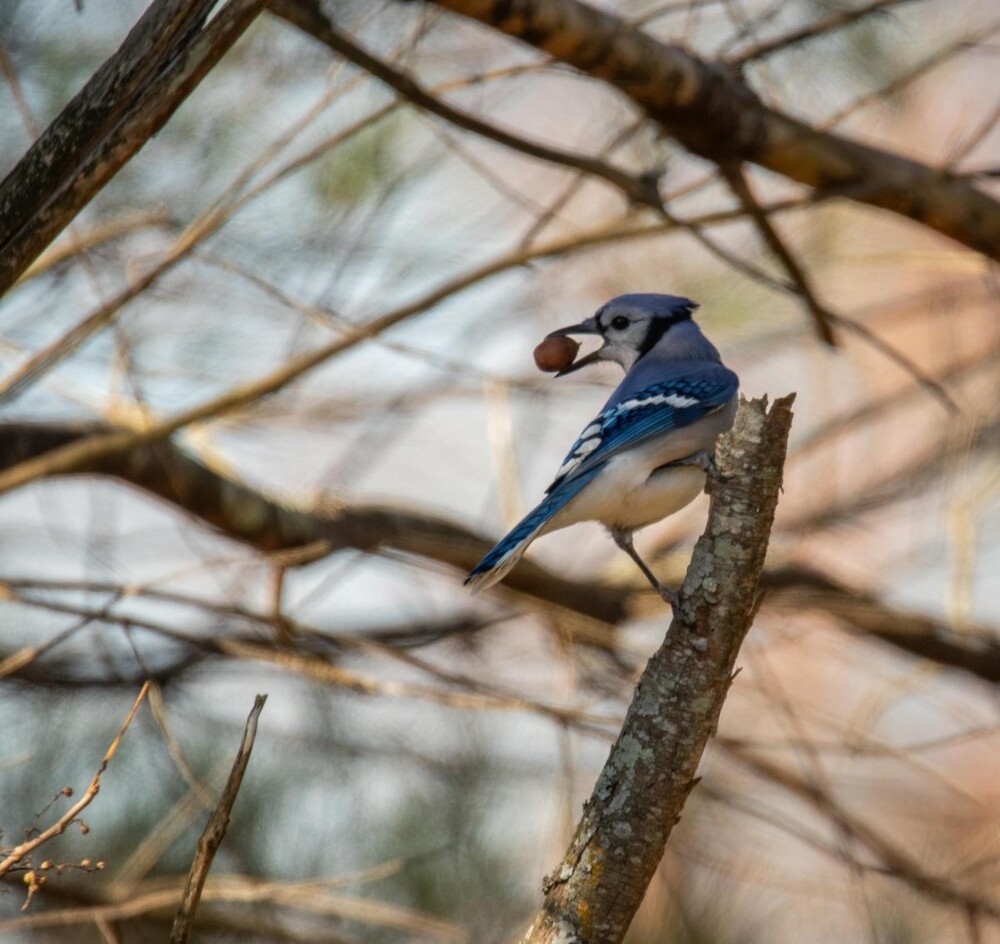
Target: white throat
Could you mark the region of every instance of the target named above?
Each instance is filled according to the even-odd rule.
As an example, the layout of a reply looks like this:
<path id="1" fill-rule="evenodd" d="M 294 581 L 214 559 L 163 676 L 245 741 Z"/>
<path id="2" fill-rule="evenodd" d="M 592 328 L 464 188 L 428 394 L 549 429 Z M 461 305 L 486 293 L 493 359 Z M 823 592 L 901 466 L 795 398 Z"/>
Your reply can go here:
<path id="1" fill-rule="evenodd" d="M 639 358 L 639 351 L 633 346 L 620 343 L 614 343 L 606 346 L 602 353 L 602 360 L 608 360 L 618 363 L 626 373 L 630 371 Z"/>

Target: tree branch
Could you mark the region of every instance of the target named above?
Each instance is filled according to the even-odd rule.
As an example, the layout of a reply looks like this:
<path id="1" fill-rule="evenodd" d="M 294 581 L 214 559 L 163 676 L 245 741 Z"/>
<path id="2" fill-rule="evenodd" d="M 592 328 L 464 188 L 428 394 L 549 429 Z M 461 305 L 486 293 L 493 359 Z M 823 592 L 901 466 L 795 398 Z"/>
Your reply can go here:
<path id="1" fill-rule="evenodd" d="M 768 576 L 769 604 L 786 607 L 794 611 L 819 610 L 832 616 L 851 632 L 877 639 L 919 658 L 960 669 L 995 685 L 1000 685 L 1000 639 L 994 634 L 973 629 L 960 633 L 944 629 L 938 621 L 920 613 L 889 608 L 871 595 L 842 586 L 824 575 L 798 567 L 789 567 Z"/>
<path id="2" fill-rule="evenodd" d="M 926 896 L 1000 921 L 1000 904 L 957 885 L 946 870 L 938 874 L 928 871 L 919 860 L 852 813 L 847 808 L 819 786 L 804 779 L 782 767 L 730 744 L 727 748 L 727 755 L 769 782 L 780 786 L 808 804 L 836 825 L 846 835 L 871 851 L 883 865 L 886 872 Z"/>
<path id="3" fill-rule="evenodd" d="M 817 189 L 835 189 L 849 197 L 917 221 L 992 258 L 1000 260 L 1000 202 L 959 177 L 921 163 L 814 127 L 764 105 L 747 84 L 729 69 L 697 57 L 680 46 L 664 44 L 613 16 L 575 0 L 435 0 L 439 5 L 479 21 L 548 53 L 554 58 L 621 90 L 689 151 L 714 162 L 749 161 Z"/>
<path id="4" fill-rule="evenodd" d="M 760 578 L 780 489 L 794 396 L 779 399 L 768 413 L 766 399 L 742 403 L 733 432 L 720 440 L 718 462 L 723 479 L 710 487 L 712 501 L 705 533 L 699 538 L 682 590 L 682 603 L 663 644 L 644 670 L 622 729 L 591 796 L 564 860 L 544 882 L 545 902 L 523 941 L 527 944 L 614 944 L 623 938 L 662 857 L 666 842 L 696 781 L 695 772 L 709 737 L 713 734 L 731 681 L 737 653 L 755 615 Z"/>
<path id="5" fill-rule="evenodd" d="M 267 553 L 313 547 L 323 556 L 350 548 L 367 552 L 393 551 L 430 560 L 467 572 L 495 542 L 493 538 L 437 516 L 395 507 L 357 505 L 310 509 L 296 509 L 211 469 L 170 442 L 134 446 L 130 450 L 78 467 L 77 473 L 107 475 L 136 486 L 205 521 L 234 539 Z M 947 623 L 924 614 L 892 607 L 873 596 L 838 584 L 820 573 L 792 565 L 766 569 L 759 586 L 768 593 L 767 604 L 817 610 L 831 614 L 849 630 L 872 637 L 911 655 L 970 673 L 985 681 L 1000 685 L 1000 645 L 986 628 L 957 633 Z M 625 621 L 633 610 L 638 595 L 632 587 L 587 580 L 570 580 L 526 558 L 506 579 L 504 588 L 525 601 L 553 605 L 612 627 Z M 21 462 L 110 431 L 101 425 L 11 424 L 0 424 L 0 474 Z M 587 641 L 608 640 L 604 631 Z"/>
<path id="6" fill-rule="evenodd" d="M 6 854 L 0 864 L 0 879 L 24 860 L 27 856 L 44 843 L 63 833 L 66 829 L 93 800 L 99 793 L 101 778 L 115 754 L 142 701 L 146 697 L 149 687 L 148 681 L 142 687 L 122 725 L 104 755 L 97 771 L 81 798 L 60 816 L 56 822 L 10 850 L 5 850 Z"/>
<path id="7" fill-rule="evenodd" d="M 246 771 L 256 736 L 258 718 L 267 700 L 267 695 L 257 695 L 246 722 L 243 737 L 225 787 L 198 841 L 197 852 L 192 863 L 171 931 L 170 944 L 185 944 L 189 939 L 195 915 L 212 862 L 229 826 L 231 812 Z"/>
<path id="8" fill-rule="evenodd" d="M 731 190 L 746 211 L 762 239 L 773 255 L 785 270 L 813 320 L 818 335 L 828 346 L 835 347 L 836 343 L 831 322 L 830 314 L 818 299 L 806 273 L 763 211 L 752 190 L 740 163 L 720 165 L 720 170 Z"/>
<path id="9" fill-rule="evenodd" d="M 657 208 L 661 205 L 655 176 L 637 176 L 589 155 L 548 146 L 512 133 L 448 104 L 424 88 L 410 76 L 366 51 L 337 29 L 315 0 L 269 0 L 269 10 L 313 37 L 339 56 L 353 63 L 391 88 L 412 104 L 451 123 L 457 127 L 535 158 L 579 171 L 604 180 L 620 190 L 632 203 Z"/>
<path id="10" fill-rule="evenodd" d="M 875 14 L 885 14 L 889 8 L 900 6 L 913 0 L 873 0 L 864 6 L 852 9 L 835 10 L 825 17 L 785 34 L 761 42 L 729 59 L 732 66 L 741 68 L 748 63 L 768 56 L 844 28 Z"/>
<path id="11" fill-rule="evenodd" d="M 157 0 L 138 22 L 117 52 L 106 62 L 58 116 L 0 185 L 0 296 L 10 288 L 56 236 L 168 119 L 258 15 L 266 0 L 230 0 L 205 26 L 204 22 L 216 0 Z"/>

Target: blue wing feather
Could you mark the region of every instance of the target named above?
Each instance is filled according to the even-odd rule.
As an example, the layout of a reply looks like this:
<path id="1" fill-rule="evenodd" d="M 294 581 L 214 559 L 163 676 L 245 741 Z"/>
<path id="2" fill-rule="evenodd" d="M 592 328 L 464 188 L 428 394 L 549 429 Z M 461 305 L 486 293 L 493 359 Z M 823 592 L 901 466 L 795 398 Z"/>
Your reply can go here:
<path id="1" fill-rule="evenodd" d="M 547 493 L 553 494 L 563 485 L 593 470 L 621 451 L 647 440 L 691 424 L 726 404 L 738 390 L 738 377 L 722 365 L 711 364 L 689 375 L 654 383 L 636 392 L 615 394 L 601 413 L 586 428 L 569 452 Z"/>

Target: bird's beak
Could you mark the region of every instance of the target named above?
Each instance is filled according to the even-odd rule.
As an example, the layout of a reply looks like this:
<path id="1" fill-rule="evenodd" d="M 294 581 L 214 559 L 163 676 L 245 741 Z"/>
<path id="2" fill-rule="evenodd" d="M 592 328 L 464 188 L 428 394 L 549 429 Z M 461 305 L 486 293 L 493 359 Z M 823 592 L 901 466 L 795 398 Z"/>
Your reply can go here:
<path id="1" fill-rule="evenodd" d="M 583 334 L 601 334 L 596 317 L 591 317 L 578 324 L 561 328 L 549 333 L 546 337 L 558 337 Z M 598 362 L 603 359 L 601 355 L 602 347 L 579 359 L 556 373 L 555 377 L 561 377 L 594 363 Z"/>

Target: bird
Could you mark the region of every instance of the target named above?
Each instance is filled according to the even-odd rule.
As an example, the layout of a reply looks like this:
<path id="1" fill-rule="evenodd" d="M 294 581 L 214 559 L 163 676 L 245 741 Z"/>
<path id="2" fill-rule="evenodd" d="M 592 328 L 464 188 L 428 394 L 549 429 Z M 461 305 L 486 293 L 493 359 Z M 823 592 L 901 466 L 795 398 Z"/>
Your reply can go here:
<path id="1" fill-rule="evenodd" d="M 602 361 L 617 362 L 626 374 L 596 417 L 582 431 L 565 458 L 541 502 L 484 556 L 464 581 L 474 594 L 502 581 L 537 537 L 587 520 L 603 524 L 619 548 L 632 559 L 655 590 L 676 611 L 679 595 L 663 585 L 638 554 L 633 543 L 634 532 L 682 509 L 704 490 L 707 475 L 718 476 L 714 459 L 716 438 L 731 428 L 735 418 L 739 383 L 737 375 L 723 364 L 719 353 L 692 318 L 699 305 L 688 298 L 668 294 L 634 293 L 614 297 L 583 322 L 550 332 L 547 338 L 597 334 L 604 342 L 599 348 L 565 366 L 556 376 L 563 376 Z"/>

